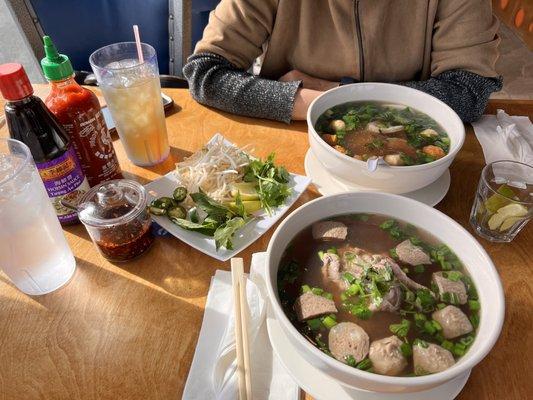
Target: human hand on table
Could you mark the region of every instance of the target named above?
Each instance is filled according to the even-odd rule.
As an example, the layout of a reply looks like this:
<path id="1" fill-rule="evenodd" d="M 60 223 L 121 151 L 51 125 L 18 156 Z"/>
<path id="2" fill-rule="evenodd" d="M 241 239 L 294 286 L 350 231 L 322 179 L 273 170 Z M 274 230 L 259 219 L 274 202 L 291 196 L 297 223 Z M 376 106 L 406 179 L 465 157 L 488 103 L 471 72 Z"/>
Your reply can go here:
<path id="1" fill-rule="evenodd" d="M 339 82 L 334 82 L 314 77 L 304 73 L 298 70 L 291 70 L 279 78 L 279 81 L 284 82 L 298 81 L 302 81 L 302 88 L 309 89 L 319 91 L 326 91 L 335 87 L 339 86 Z"/>
<path id="2" fill-rule="evenodd" d="M 296 94 L 291 117 L 294 120 L 305 120 L 306 118 L 307 110 L 311 102 L 325 91 L 330 89 L 339 85 L 339 82 L 333 82 L 318 78 L 313 77 L 297 70 L 292 70 L 280 77 L 279 81 L 286 82 L 302 80 L 302 88 L 298 89 Z"/>

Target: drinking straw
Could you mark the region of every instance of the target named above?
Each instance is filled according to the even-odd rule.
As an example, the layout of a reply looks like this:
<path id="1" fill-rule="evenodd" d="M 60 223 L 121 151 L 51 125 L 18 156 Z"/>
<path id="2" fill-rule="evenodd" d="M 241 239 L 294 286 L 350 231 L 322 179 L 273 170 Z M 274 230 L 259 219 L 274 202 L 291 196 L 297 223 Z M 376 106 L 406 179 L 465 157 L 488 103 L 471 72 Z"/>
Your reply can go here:
<path id="1" fill-rule="evenodd" d="M 138 25 L 133 25 L 133 28 L 135 39 L 138 55 L 139 61 L 141 64 L 145 62 L 144 61 L 141 44 L 139 30 Z"/>

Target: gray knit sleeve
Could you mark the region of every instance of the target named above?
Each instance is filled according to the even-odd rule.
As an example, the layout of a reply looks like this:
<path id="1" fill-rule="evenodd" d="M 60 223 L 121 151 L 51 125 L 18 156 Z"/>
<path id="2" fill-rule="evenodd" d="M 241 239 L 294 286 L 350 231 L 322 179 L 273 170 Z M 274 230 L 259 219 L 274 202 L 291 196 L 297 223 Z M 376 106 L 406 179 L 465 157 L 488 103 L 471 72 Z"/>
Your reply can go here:
<path id="1" fill-rule="evenodd" d="M 183 69 L 183 73 L 189 83 L 189 89 L 193 98 L 200 103 L 232 113 L 247 116 L 276 120 L 290 123 L 294 100 L 300 81 L 288 82 L 282 82 L 260 78 L 238 68 L 223 57 L 212 53 L 198 53 L 189 57 Z"/>
<path id="2" fill-rule="evenodd" d="M 484 111 L 488 102 L 490 94 L 502 89 L 502 79 L 484 77 L 465 70 L 449 70 L 429 79 L 425 81 L 412 81 L 399 83 L 414 88 L 430 94 L 448 104 L 459 116 L 465 122 L 471 122 L 480 118 Z"/>

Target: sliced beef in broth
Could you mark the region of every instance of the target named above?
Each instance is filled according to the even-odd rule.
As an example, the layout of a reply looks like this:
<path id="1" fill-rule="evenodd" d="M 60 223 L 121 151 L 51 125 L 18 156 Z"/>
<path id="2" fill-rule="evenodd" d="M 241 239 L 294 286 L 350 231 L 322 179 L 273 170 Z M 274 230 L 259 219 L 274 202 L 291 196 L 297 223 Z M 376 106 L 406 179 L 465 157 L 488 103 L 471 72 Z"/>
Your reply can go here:
<path id="1" fill-rule="evenodd" d="M 334 301 L 318 295 L 316 295 L 310 292 L 307 292 L 298 297 L 294 305 L 295 312 L 299 320 L 302 321 L 333 313 L 337 313 L 337 309 Z"/>
<path id="2" fill-rule="evenodd" d="M 384 296 L 382 302 L 377 306 L 373 304 L 373 303 L 369 305 L 369 309 L 373 312 L 379 311 L 390 312 L 397 312 L 401 305 L 402 301 L 402 293 L 401 288 L 397 285 L 393 285 L 389 290 Z"/>
<path id="3" fill-rule="evenodd" d="M 420 265 L 426 265 L 431 264 L 431 260 L 428 254 L 420 247 L 415 245 L 408 239 L 395 246 L 397 247 L 395 249 L 397 254 L 400 261 L 409 264 L 413 266 Z"/>
<path id="4" fill-rule="evenodd" d="M 473 327 L 470 321 L 466 315 L 461 309 L 452 305 L 449 305 L 440 310 L 436 311 L 432 314 L 432 318 L 441 325 L 444 338 L 451 339 L 467 334 L 473 331 Z"/>
<path id="5" fill-rule="evenodd" d="M 323 263 L 322 270 L 325 277 L 328 280 L 341 282 L 341 275 L 343 271 L 343 267 L 342 266 L 340 257 L 336 254 L 329 253 L 325 253 L 323 257 Z"/>
<path id="6" fill-rule="evenodd" d="M 314 240 L 335 241 L 342 241 L 346 239 L 347 233 L 347 226 L 341 222 L 335 221 L 322 221 L 314 224 L 313 223 L 312 232 Z"/>
<path id="7" fill-rule="evenodd" d="M 466 304 L 468 297 L 466 289 L 464 283 L 460 280 L 455 281 L 444 277 L 444 272 L 438 272 L 433 274 L 433 282 L 437 287 L 440 298 L 442 301 L 453 302 L 456 304 Z M 451 299 L 455 299 L 452 301 Z"/>

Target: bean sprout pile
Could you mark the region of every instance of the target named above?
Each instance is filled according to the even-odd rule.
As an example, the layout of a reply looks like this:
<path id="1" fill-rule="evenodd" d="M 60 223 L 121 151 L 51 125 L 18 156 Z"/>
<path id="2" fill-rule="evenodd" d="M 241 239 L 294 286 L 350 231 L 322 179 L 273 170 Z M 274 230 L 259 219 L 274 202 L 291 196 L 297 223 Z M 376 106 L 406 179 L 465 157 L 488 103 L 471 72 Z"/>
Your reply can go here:
<path id="1" fill-rule="evenodd" d="M 176 178 L 180 185 L 186 187 L 189 193 L 194 193 L 200 190 L 216 201 L 221 202 L 230 201 L 231 197 L 230 193 L 232 184 L 242 181 L 245 167 L 250 163 L 250 159 L 244 150 L 232 145 L 225 144 L 223 136 L 218 135 L 214 140 L 199 151 L 187 158 L 183 161 L 176 164 L 175 174 Z M 184 203 L 185 207 L 189 208 L 193 206 L 192 199 L 188 196 Z"/>

